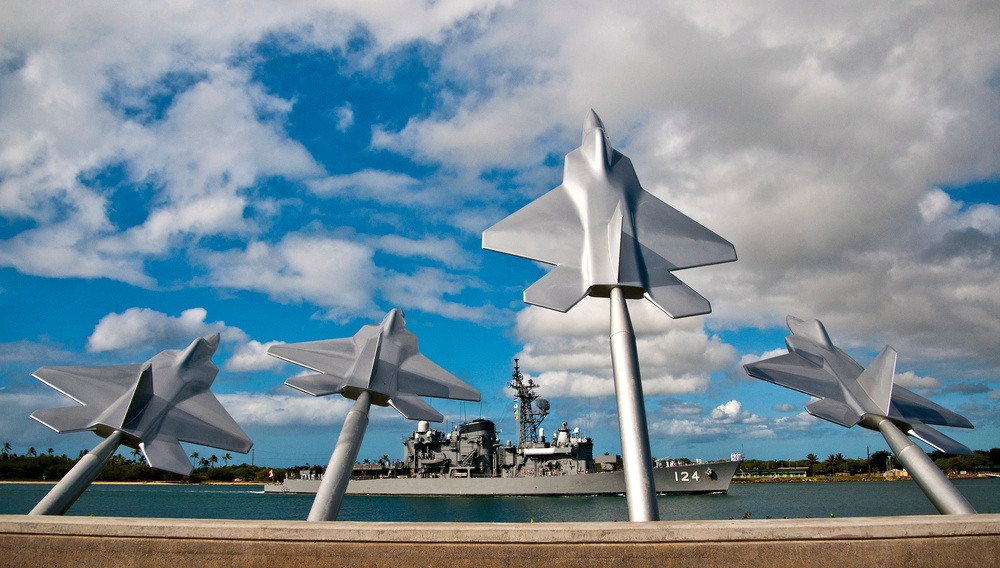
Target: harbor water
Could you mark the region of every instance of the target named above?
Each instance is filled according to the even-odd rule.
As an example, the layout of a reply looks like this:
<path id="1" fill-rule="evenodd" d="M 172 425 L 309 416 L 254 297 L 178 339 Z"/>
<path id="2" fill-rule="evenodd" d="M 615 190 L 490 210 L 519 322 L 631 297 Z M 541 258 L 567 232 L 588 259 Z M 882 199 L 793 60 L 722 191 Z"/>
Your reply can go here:
<path id="1" fill-rule="evenodd" d="M 705 520 L 828 517 L 856 517 L 937 514 L 935 509 L 913 481 L 885 482 L 823 482 L 732 484 L 729 494 L 657 497 L 661 520 Z M 304 520 L 308 515 L 313 495 L 265 494 L 259 485 L 94 484 L 80 498 L 67 514 L 76 516 L 282 520 Z M 626 521 L 628 517 L 625 496 L 557 497 L 418 497 L 346 496 L 338 520 L 380 522 L 540 522 Z M 27 514 L 51 487 L 51 484 L 0 483 L 0 514 Z M 1000 513 L 1000 479 L 967 479 L 953 482 L 979 513 Z"/>

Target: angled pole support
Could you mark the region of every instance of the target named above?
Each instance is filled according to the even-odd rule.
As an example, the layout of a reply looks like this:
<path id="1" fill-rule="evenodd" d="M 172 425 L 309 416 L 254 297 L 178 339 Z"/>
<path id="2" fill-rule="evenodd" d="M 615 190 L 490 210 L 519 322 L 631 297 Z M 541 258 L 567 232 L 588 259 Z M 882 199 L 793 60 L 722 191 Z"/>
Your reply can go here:
<path id="1" fill-rule="evenodd" d="M 371 393 L 363 390 L 347 415 L 341 432 L 308 516 L 307 521 L 331 521 L 337 518 L 369 420 L 369 414 L 371 403 Z"/>
<path id="2" fill-rule="evenodd" d="M 101 472 L 108 461 L 115 454 L 121 443 L 122 433 L 116 430 L 91 451 L 82 457 L 74 466 L 43 498 L 29 513 L 29 515 L 63 515 L 92 483 Z"/>
<path id="3" fill-rule="evenodd" d="M 971 505 L 923 450 L 919 447 L 888 418 L 882 418 L 877 425 L 895 455 L 928 498 L 941 514 L 977 514 Z"/>
<path id="4" fill-rule="evenodd" d="M 635 522 L 659 520 L 656 493 L 652 472 L 652 462 L 635 337 L 624 294 L 621 288 L 615 287 L 611 291 L 610 341 L 626 489 L 629 520 Z"/>

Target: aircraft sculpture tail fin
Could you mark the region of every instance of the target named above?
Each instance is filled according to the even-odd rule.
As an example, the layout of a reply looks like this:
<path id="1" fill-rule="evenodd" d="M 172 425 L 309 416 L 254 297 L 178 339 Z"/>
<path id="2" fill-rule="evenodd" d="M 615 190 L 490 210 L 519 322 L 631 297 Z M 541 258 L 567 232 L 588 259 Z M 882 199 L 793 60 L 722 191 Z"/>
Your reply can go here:
<path id="1" fill-rule="evenodd" d="M 862 418 L 858 413 L 845 404 L 829 399 L 817 399 L 807 405 L 806 409 L 811 415 L 834 423 L 849 428 L 857 424 Z"/>
<path id="2" fill-rule="evenodd" d="M 390 400 L 390 405 L 405 418 L 412 420 L 425 420 L 431 422 L 443 422 L 443 415 L 437 411 L 417 395 L 404 394 L 399 393 Z"/>
<path id="3" fill-rule="evenodd" d="M 152 365 L 146 362 L 139 373 L 128 404 L 121 422 L 120 426 L 124 428 L 140 415 L 153 395 L 152 370 Z"/>
<path id="4" fill-rule="evenodd" d="M 525 290 L 523 300 L 527 303 L 565 313 L 583 299 L 588 293 L 583 281 L 583 277 L 579 268 L 566 265 L 561 265 L 556 267 Z"/>
<path id="5" fill-rule="evenodd" d="M 857 380 L 858 384 L 875 405 L 882 415 L 888 416 L 893 389 L 894 374 L 897 358 L 897 353 L 891 346 L 886 346 L 876 359 L 859 375 Z"/>
<path id="6" fill-rule="evenodd" d="M 376 376 L 377 368 L 380 357 L 380 352 L 385 333 L 384 329 L 374 326 L 378 330 L 374 337 L 374 341 L 366 341 L 357 347 L 355 358 L 349 367 L 345 376 L 351 386 L 362 387 L 368 387 Z M 394 316 L 391 312 L 389 318 L 395 320 Z M 404 328 L 400 333 L 408 333 Z"/>
<path id="7" fill-rule="evenodd" d="M 99 412 L 90 406 L 77 406 L 73 407 L 50 408 L 37 410 L 29 416 L 58 433 L 92 430 Z"/>
<path id="8" fill-rule="evenodd" d="M 672 318 L 676 319 L 699 315 L 709 314 L 712 310 L 710 302 L 678 279 L 672 277 L 672 282 L 664 282 L 668 279 L 661 276 L 655 286 L 651 286 L 646 292 L 645 297 L 658 308 Z"/>
<path id="9" fill-rule="evenodd" d="M 911 428 L 908 434 L 943 452 L 952 454 L 971 455 L 974 453 L 966 446 L 930 427 L 922 423 L 911 421 Z"/>
<path id="10" fill-rule="evenodd" d="M 321 373 L 293 377 L 286 380 L 285 384 L 309 395 L 318 397 L 342 392 L 347 383 L 343 378 Z"/>
<path id="11" fill-rule="evenodd" d="M 159 436 L 140 444 L 140 448 L 147 462 L 151 467 L 184 475 L 189 475 L 193 468 L 183 448 L 176 439 L 169 439 L 163 436 Z"/>

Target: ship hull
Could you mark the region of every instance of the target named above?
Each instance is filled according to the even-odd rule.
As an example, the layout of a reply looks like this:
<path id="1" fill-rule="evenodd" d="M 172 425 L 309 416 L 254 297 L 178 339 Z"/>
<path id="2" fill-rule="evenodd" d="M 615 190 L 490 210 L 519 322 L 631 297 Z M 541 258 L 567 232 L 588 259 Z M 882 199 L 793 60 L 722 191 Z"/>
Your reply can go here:
<path id="1" fill-rule="evenodd" d="M 347 495 L 455 496 L 525 496 L 608 495 L 625 494 L 625 479 L 622 471 L 587 474 L 509 478 L 495 477 L 465 477 L 353 479 L 348 483 Z M 741 461 L 725 461 L 652 469 L 657 494 L 693 494 L 726 493 Z M 320 480 L 288 479 L 282 483 L 265 485 L 264 492 L 271 493 L 315 494 L 320 486 Z"/>

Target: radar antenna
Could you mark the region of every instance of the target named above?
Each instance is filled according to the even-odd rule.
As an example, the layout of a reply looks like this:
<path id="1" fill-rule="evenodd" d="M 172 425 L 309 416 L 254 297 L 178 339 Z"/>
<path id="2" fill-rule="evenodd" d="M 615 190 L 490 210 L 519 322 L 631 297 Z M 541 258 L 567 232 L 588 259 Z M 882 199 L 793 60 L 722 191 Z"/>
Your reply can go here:
<path id="1" fill-rule="evenodd" d="M 515 365 L 511 381 L 509 386 L 515 391 L 515 414 L 519 427 L 519 447 L 524 448 L 526 443 L 538 443 L 538 430 L 548 413 L 549 407 L 548 400 L 540 399 L 533 405 L 538 396 L 535 392 L 538 386 L 529 378 L 526 383 L 519 369 L 519 359 L 514 358 Z"/>

